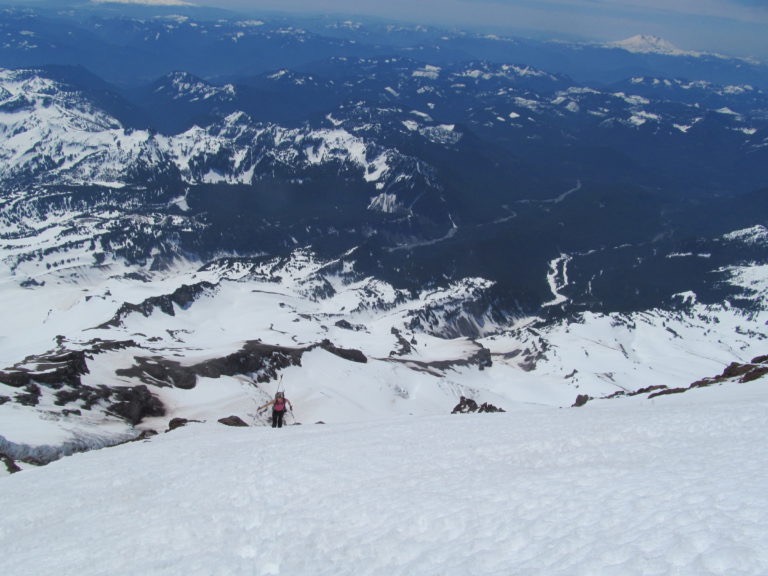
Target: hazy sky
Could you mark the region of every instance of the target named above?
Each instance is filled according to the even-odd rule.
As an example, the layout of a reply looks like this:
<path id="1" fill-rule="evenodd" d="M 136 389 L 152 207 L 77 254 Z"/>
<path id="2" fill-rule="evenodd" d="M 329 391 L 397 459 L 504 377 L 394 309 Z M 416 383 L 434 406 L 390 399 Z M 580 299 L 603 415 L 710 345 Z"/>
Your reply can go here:
<path id="1" fill-rule="evenodd" d="M 495 28 L 522 28 L 601 40 L 618 40 L 641 33 L 660 36 L 686 49 L 768 57 L 768 0 L 325 0 L 321 2 L 308 0 L 208 0 L 200 3 L 225 7 L 248 9 L 259 8 L 315 12 L 328 11 L 375 15 L 430 23 Z"/>
<path id="2" fill-rule="evenodd" d="M 543 33 L 547 36 L 614 41 L 638 34 L 648 34 L 662 37 L 684 49 L 716 52 L 745 56 L 752 55 L 768 60 L 768 0 L 321 0 L 189 0 L 190 3 L 253 12 L 269 10 L 309 13 L 341 13 L 353 15 L 372 15 L 412 22 L 479 28 L 495 31 L 526 29 Z M 181 0 L 124 0 L 163 4 Z"/>

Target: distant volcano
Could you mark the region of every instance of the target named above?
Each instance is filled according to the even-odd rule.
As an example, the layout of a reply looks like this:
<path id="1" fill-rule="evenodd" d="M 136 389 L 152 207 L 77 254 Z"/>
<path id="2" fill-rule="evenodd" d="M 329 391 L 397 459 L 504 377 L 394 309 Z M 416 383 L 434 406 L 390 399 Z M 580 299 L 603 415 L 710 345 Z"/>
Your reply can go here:
<path id="1" fill-rule="evenodd" d="M 679 56 L 699 56 L 702 54 L 697 52 L 682 50 L 669 41 L 652 35 L 636 35 L 624 40 L 608 43 L 608 46 L 613 47 L 620 48 L 633 53 L 654 53 Z"/>

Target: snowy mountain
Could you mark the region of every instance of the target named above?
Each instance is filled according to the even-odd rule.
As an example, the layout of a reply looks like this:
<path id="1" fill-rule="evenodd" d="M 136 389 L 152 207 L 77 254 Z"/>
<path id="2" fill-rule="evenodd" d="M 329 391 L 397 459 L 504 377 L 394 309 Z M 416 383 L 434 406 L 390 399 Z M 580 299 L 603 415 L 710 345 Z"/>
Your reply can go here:
<path id="1" fill-rule="evenodd" d="M 259 171 L 334 163 L 351 165 L 360 168 L 362 178 L 383 188 L 389 158 L 399 156 L 393 151 L 368 151 L 365 141 L 342 129 L 306 130 L 256 125 L 242 113 L 234 113 L 207 129 L 196 127 L 178 135 L 164 136 L 141 130 L 126 130 L 119 121 L 95 109 L 88 101 L 52 80 L 44 79 L 30 71 L 2 71 L 2 140 L 0 181 L 10 184 L 20 179 L 24 184 L 47 184 L 124 186 L 159 170 L 177 172 L 182 183 L 251 183 Z M 182 93 L 209 94 L 198 87 L 187 85 Z"/>
<path id="2" fill-rule="evenodd" d="M 675 56 L 700 56 L 702 53 L 682 50 L 667 40 L 654 36 L 641 34 L 619 41 L 608 43 L 607 46 L 623 49 L 629 52 L 640 53 L 651 53 Z"/>
<path id="3" fill-rule="evenodd" d="M 4 574 L 468 574 L 765 574 L 768 563 L 761 511 L 765 510 L 763 448 L 768 367 L 768 74 L 760 64 L 681 52 L 659 39 L 639 38 L 612 48 L 540 42 L 359 20 L 251 18 L 186 5 L 104 7 L 1 9 L 0 22 L 0 500 Z M 291 402 L 286 429 L 272 430 L 266 405 L 281 390 Z"/>
<path id="4" fill-rule="evenodd" d="M 636 401 L 660 390 L 677 390 L 765 355 L 767 96 L 755 85 L 637 74 L 609 83 L 588 83 L 526 63 L 496 58 L 507 40 L 448 35 L 444 47 L 467 44 L 467 58 L 353 43 L 349 37 L 443 38 L 430 31 L 394 31 L 348 26 L 325 38 L 302 27 L 230 20 L 215 22 L 167 16 L 147 19 L 67 21 L 74 38 L 84 27 L 103 39 L 106 30 L 143 50 L 156 41 L 168 48 L 201 42 L 219 55 L 253 45 L 297 51 L 271 68 L 222 72 L 217 78 L 183 62 L 128 86 L 112 84 L 85 70 L 66 66 L 25 66 L 0 69 L 0 300 L 6 312 L 0 339 L 0 454 L 24 465 L 163 432 L 180 419 L 215 422 L 233 415 L 250 425 L 266 423 L 256 411 L 282 385 L 296 404 L 295 423 L 364 421 L 403 416 L 448 414 L 462 398 L 509 411 L 525 404 L 562 407 L 622 394 Z M 1 26 L 15 31 L 21 21 L 40 37 L 53 33 L 38 16 L 11 12 Z M 6 66 L 22 53 L 16 43 L 0 55 Z M 316 58 L 302 60 L 306 45 Z"/>

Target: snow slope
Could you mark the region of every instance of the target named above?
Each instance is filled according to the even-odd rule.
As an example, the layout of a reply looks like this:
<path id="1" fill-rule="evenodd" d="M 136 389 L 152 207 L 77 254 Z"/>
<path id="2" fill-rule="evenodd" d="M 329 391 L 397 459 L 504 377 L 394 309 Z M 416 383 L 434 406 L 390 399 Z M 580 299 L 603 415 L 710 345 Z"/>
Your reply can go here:
<path id="1" fill-rule="evenodd" d="M 21 287 L 6 269 L 0 297 L 6 311 L 0 356 L 8 373 L 54 367 L 49 360 L 36 356 L 49 351 L 84 351 L 88 370 L 79 377 L 80 385 L 38 386 L 36 404 L 26 406 L 18 399 L 31 390 L 0 383 L 0 444 L 0 450 L 17 459 L 50 460 L 73 451 L 116 444 L 147 430 L 164 431 L 175 417 L 213 421 L 232 414 L 254 423 L 256 406 L 264 403 L 276 392 L 278 372 L 289 397 L 297 404 L 296 421 L 306 424 L 318 421 L 340 423 L 397 417 L 448 414 L 462 395 L 509 410 L 517 405 L 571 406 L 579 394 L 597 398 L 652 386 L 686 387 L 699 378 L 717 375 L 732 361 L 746 362 L 765 353 L 767 310 L 748 312 L 727 305 L 707 306 L 696 303 L 678 311 L 651 310 L 632 314 L 584 314 L 555 322 L 528 317 L 506 327 L 467 312 L 464 306 L 481 301 L 491 282 L 471 278 L 443 288 L 410 295 L 378 280 L 354 274 L 354 261 L 325 262 L 306 250 L 298 250 L 288 259 L 217 261 L 202 268 L 180 261 L 175 268 L 146 274 L 151 283 L 132 280 L 117 262 L 97 269 L 81 267 L 77 280 L 52 271 L 39 278 L 42 284 L 32 289 Z M 84 387 L 94 391 L 104 387 L 145 386 L 165 407 L 165 416 L 146 417 L 136 427 L 114 415 L 113 400 L 98 399 L 94 406 L 76 394 Z M 300 365 L 285 364 L 270 374 L 253 365 L 214 375 L 193 368 L 240 352 L 248 341 L 302 351 Z M 203 281 L 209 284 L 192 301 L 170 303 L 166 310 L 151 302 Z M 161 363 L 186 369 L 194 387 L 181 386 L 171 375 L 148 376 L 146 366 Z M 463 317 L 481 330 L 479 339 L 440 337 L 444 329 Z M 323 348 L 307 349 L 324 341 L 341 349 L 358 351 L 366 362 L 351 361 Z M 94 353 L 94 342 L 116 343 L 120 346 Z"/>
<path id="2" fill-rule="evenodd" d="M 531 575 L 762 575 L 768 573 L 768 553 L 765 428 L 768 423 L 768 389 L 763 382 L 699 389 L 685 395 L 640 402 L 635 399 L 592 403 L 578 410 L 521 407 L 507 414 L 443 416 L 320 426 L 230 429 L 215 423 L 194 424 L 147 441 L 73 456 L 45 467 L 0 479 L 0 546 L 3 550 L 3 573 L 9 576 L 168 574 L 211 575 Z"/>

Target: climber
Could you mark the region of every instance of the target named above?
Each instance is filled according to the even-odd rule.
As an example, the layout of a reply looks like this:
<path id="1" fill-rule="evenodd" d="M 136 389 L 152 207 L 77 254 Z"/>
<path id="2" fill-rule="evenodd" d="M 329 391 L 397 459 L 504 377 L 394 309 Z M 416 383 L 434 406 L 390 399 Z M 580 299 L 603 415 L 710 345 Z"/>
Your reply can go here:
<path id="1" fill-rule="evenodd" d="M 286 410 L 286 404 L 292 412 L 292 403 L 285 397 L 283 392 L 278 391 L 275 395 L 275 398 L 259 408 L 259 412 L 265 410 L 268 406 L 272 405 L 272 428 L 276 427 L 279 428 L 283 426 L 283 420 Z"/>

